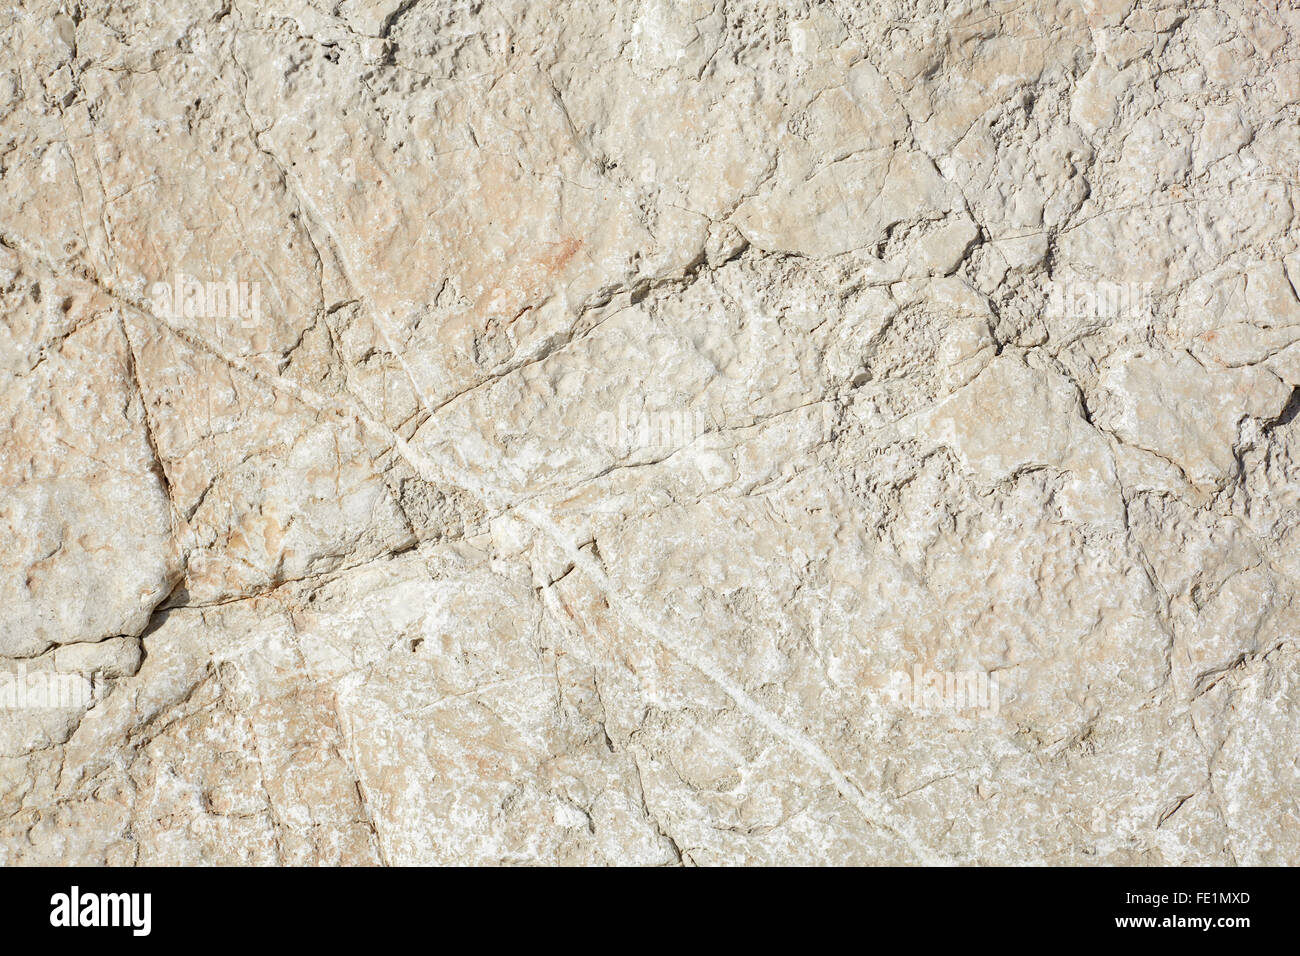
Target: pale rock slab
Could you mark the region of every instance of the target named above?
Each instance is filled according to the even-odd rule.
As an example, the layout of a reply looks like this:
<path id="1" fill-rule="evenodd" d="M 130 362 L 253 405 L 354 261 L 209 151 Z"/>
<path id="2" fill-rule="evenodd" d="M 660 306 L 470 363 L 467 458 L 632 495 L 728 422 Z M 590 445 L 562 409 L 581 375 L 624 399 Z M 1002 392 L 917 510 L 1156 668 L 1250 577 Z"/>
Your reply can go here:
<path id="1" fill-rule="evenodd" d="M 0 864 L 1266 864 L 1299 864 L 1300 232 L 1300 15 L 1290 3 L 1226 1 L 1194 9 L 1168 0 L 615 1 L 309 0 L 95 3 L 23 0 L 0 15 L 0 268 Z"/>

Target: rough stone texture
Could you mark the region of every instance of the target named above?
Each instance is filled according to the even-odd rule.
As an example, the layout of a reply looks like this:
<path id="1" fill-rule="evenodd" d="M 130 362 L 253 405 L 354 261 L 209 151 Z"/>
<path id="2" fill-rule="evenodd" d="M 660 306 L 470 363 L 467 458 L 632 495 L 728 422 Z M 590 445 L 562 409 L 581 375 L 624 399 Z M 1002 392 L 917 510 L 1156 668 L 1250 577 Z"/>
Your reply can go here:
<path id="1" fill-rule="evenodd" d="M 622 863 L 1300 864 L 1300 109 L 1300 13 L 1289 0 L 222 0 L 16 0 L 0 16 L 0 415 L 0 670 L 72 675 L 95 692 L 78 706 L 0 705 L 0 863 Z M 898 678 L 971 674 L 996 683 L 996 707 L 899 695 Z M 244 312 L 203 296 L 230 280 L 258 297 Z M 174 307 L 157 285 L 189 286 L 203 293 Z"/>

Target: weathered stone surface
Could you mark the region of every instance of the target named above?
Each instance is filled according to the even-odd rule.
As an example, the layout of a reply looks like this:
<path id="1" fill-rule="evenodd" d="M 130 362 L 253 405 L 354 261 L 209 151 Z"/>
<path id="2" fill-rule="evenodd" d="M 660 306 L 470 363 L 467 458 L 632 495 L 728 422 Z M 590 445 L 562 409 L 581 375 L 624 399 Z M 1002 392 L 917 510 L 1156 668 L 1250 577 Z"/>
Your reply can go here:
<path id="1" fill-rule="evenodd" d="M 64 4 L 25 0 L 0 12 L 0 287 L 0 819 L 0 863 L 1300 864 L 1300 228 L 1300 14 L 1287 3 L 1233 0 L 1197 7 L 1160 0 L 741 0 L 501 0 L 298 0 Z"/>

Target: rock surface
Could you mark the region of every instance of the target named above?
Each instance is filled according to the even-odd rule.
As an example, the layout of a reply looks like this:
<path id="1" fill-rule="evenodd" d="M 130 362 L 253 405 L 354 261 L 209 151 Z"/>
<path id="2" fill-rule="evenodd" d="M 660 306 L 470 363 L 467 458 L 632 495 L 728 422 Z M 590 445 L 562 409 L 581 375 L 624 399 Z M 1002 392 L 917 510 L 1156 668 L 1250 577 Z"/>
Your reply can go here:
<path id="1" fill-rule="evenodd" d="M 17 0 L 0 13 L 0 598 L 0 863 L 1300 864 L 1300 12 L 1286 0 L 616 0 L 158 0 L 124 3 Z"/>

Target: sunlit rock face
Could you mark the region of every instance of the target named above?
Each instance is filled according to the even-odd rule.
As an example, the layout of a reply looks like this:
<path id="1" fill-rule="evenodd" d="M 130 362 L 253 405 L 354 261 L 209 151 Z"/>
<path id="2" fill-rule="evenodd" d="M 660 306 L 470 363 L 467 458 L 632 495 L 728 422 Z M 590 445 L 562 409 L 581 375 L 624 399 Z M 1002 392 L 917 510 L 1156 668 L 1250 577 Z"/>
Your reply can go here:
<path id="1" fill-rule="evenodd" d="M 1195 9 L 1167 0 L 342 0 L 154 0 L 122 3 L 19 0 L 0 17 L 0 864 L 1300 864 L 1300 13 L 1288 1 L 1227 0 Z"/>

